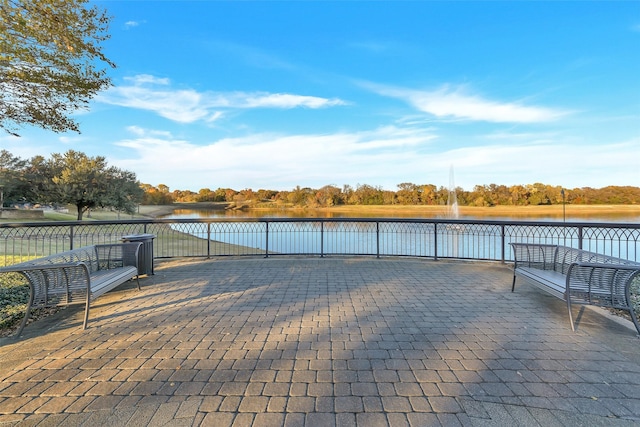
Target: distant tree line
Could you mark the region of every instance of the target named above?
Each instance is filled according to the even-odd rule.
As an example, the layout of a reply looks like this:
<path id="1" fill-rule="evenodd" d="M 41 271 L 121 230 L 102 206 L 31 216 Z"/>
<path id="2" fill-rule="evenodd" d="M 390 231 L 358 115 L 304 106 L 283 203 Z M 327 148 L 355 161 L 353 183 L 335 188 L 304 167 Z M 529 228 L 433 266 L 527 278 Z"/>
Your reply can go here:
<path id="1" fill-rule="evenodd" d="M 63 154 L 52 154 L 49 160 L 40 155 L 27 160 L 22 159 L 5 150 L 0 150 L 0 188 L 4 205 L 44 204 L 58 206 L 74 205 L 77 209 L 79 221 L 88 210 L 98 207 L 108 208 L 132 214 L 143 200 L 144 192 L 134 173 L 108 165 L 104 157 L 88 157 L 86 154 L 71 150 Z"/>
<path id="2" fill-rule="evenodd" d="M 0 150 L 0 187 L 5 207 L 17 204 L 35 203 L 65 206 L 71 204 L 77 208 L 79 220 L 89 210 L 96 207 L 107 208 L 133 214 L 138 204 L 163 205 L 178 202 L 224 202 L 243 207 L 261 206 L 318 208 L 345 205 L 427 205 L 442 206 L 448 203 L 450 192 L 448 187 L 425 184 L 402 183 L 397 185 L 396 192 L 365 184 L 336 186 L 326 185 L 318 189 L 298 186 L 288 191 L 219 188 L 215 190 L 207 188 L 200 189 L 197 193 L 189 190 L 172 190 L 164 184 L 157 185 L 141 184 L 134 173 L 108 165 L 104 157 L 89 157 L 83 153 L 71 150 L 63 154 L 53 154 L 48 160 L 39 155 L 25 161 L 5 150 Z M 524 185 L 477 185 L 469 192 L 459 187 L 455 189 L 458 204 L 462 206 L 480 206 L 487 207 L 500 205 L 515 206 L 567 204 L 640 204 L 640 187 L 626 186 L 610 186 L 598 189 L 588 187 L 565 189 L 561 187 L 537 183 Z"/>
<path id="3" fill-rule="evenodd" d="M 298 186 L 290 191 L 260 190 L 245 189 L 238 191 L 227 188 L 219 188 L 215 190 L 204 188 L 196 192 L 185 190 L 170 190 L 168 186 L 161 184 L 156 187 L 148 184 L 141 184 L 144 191 L 143 203 L 155 205 L 168 204 L 175 202 L 226 202 L 249 207 L 259 204 L 273 204 L 273 206 L 290 206 L 314 208 L 344 205 L 446 205 L 450 196 L 449 187 L 426 184 L 400 183 L 396 192 L 364 184 L 355 186 L 345 185 L 341 188 L 334 185 L 327 185 L 317 189 Z M 598 189 L 587 187 L 570 189 L 538 183 L 508 186 L 495 184 L 477 185 L 470 191 L 457 187 L 455 192 L 458 204 L 464 206 L 473 206 L 488 207 L 500 205 L 523 206 L 535 205 L 572 204 L 623 204 L 627 205 L 640 203 L 640 187 L 626 186 L 609 186 Z"/>

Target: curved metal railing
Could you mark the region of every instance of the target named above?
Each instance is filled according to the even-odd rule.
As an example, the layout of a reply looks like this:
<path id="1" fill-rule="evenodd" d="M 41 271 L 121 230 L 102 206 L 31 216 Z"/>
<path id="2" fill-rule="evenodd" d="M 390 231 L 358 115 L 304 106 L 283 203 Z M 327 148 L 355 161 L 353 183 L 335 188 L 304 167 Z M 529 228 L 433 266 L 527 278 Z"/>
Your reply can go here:
<path id="1" fill-rule="evenodd" d="M 18 262 L 21 258 L 44 256 L 91 244 L 119 242 L 123 236 L 139 234 L 153 234 L 153 258 L 239 256 L 278 256 L 282 255 L 327 256 L 359 255 L 368 256 L 395 256 L 502 261 L 513 261 L 509 242 L 524 242 L 560 244 L 640 262 L 640 224 L 617 223 L 465 220 L 433 219 L 355 218 L 204 218 L 200 219 L 151 219 L 145 220 L 0 223 L 0 258 L 9 263 Z"/>

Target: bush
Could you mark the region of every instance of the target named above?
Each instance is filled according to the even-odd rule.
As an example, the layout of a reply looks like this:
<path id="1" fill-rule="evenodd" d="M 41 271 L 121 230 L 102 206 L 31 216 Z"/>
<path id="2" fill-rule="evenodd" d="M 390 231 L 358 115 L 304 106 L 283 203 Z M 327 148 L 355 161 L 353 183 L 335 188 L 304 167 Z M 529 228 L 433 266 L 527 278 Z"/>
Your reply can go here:
<path id="1" fill-rule="evenodd" d="M 0 274 L 0 330 L 10 328 L 16 324 L 24 315 L 29 298 L 29 286 L 25 278 L 17 273 Z"/>
<path id="2" fill-rule="evenodd" d="M 17 324 L 24 316 L 29 298 L 30 289 L 27 281 L 20 273 L 6 273 L 0 275 L 0 336 L 8 335 Z M 5 256 L 4 259 L 0 259 L 0 266 L 10 265 L 21 262 L 26 261 L 32 257 L 27 258 L 12 256 Z"/>

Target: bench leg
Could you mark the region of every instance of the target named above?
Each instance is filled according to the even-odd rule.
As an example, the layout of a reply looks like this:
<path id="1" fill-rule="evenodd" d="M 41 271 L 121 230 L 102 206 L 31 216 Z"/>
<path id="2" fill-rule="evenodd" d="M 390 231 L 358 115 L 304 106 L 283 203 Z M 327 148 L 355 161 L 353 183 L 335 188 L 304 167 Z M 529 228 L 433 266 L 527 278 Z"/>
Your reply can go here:
<path id="1" fill-rule="evenodd" d="M 87 329 L 87 325 L 88 321 L 90 306 L 90 301 L 91 297 L 90 292 L 87 292 L 87 296 L 85 312 L 83 327 L 83 329 Z"/>
<path id="2" fill-rule="evenodd" d="M 34 290 L 33 285 L 30 280 L 29 282 L 30 286 L 30 294 L 29 299 L 23 320 L 22 320 L 19 328 L 15 334 L 15 337 L 18 338 L 21 334 L 28 321 L 33 303 L 34 299 Z"/>
<path id="3" fill-rule="evenodd" d="M 514 292 L 515 287 L 516 277 L 515 272 L 514 274 L 512 284 L 512 290 L 510 291 Z"/>
<path id="4" fill-rule="evenodd" d="M 632 320 L 635 326 L 638 333 L 640 334 L 640 325 L 637 318 L 636 314 L 632 306 L 631 308 L 630 306 L 629 310 Z"/>
<path id="5" fill-rule="evenodd" d="M 140 292 L 141 289 L 139 279 L 139 275 L 136 275 L 137 287 Z"/>
<path id="6" fill-rule="evenodd" d="M 574 324 L 573 319 L 571 308 L 571 301 L 569 296 L 567 294 L 566 298 L 568 311 L 569 319 L 572 331 L 575 332 L 575 328 Z"/>
<path id="7" fill-rule="evenodd" d="M 32 305 L 33 296 L 31 296 L 30 300 L 27 306 L 23 320 L 21 322 L 20 326 L 15 335 L 16 339 L 20 336 L 23 331 L 23 330 L 26 325 L 29 318 Z"/>

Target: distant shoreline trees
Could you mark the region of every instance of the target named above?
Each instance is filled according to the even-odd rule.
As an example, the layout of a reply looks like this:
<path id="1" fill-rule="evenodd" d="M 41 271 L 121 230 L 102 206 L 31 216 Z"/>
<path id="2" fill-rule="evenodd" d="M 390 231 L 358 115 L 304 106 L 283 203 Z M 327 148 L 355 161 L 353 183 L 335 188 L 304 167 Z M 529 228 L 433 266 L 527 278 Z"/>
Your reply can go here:
<path id="1" fill-rule="evenodd" d="M 345 205 L 423 205 L 446 206 L 449 195 L 448 187 L 426 184 L 400 183 L 396 192 L 360 183 L 354 187 L 345 184 L 342 188 L 332 185 L 327 185 L 317 189 L 298 186 L 289 191 L 261 190 L 244 189 L 239 191 L 227 188 L 219 188 L 215 190 L 204 188 L 196 192 L 185 190 L 170 190 L 168 186 L 161 184 L 156 187 L 149 184 L 143 184 L 144 193 L 143 204 L 164 205 L 176 202 L 186 203 L 199 202 L 225 202 L 247 207 L 270 204 L 276 207 L 286 206 L 315 208 Z M 580 205 L 629 205 L 640 204 L 640 187 L 626 186 L 609 186 L 598 189 L 588 187 L 565 189 L 564 200 L 561 186 L 553 186 L 540 183 L 508 186 L 495 184 L 477 185 L 469 192 L 459 187 L 455 188 L 459 206 L 476 206 L 480 207 L 507 206 L 557 205 L 564 203 Z"/>
<path id="2" fill-rule="evenodd" d="M 5 206 L 23 203 L 47 203 L 76 205 L 79 220 L 88 209 L 96 207 L 106 207 L 133 214 L 138 204 L 153 205 L 168 205 L 174 203 L 213 202 L 232 203 L 239 207 L 284 207 L 317 208 L 354 205 L 367 205 L 446 206 L 449 196 L 449 187 L 427 184 L 399 183 L 396 192 L 365 184 L 336 186 L 326 185 L 318 189 L 297 186 L 288 191 L 219 188 L 215 190 L 203 188 L 196 192 L 188 190 L 171 190 L 165 183 L 155 186 L 138 182 L 135 173 L 108 166 L 104 157 L 89 157 L 85 154 L 71 150 L 63 154 L 53 154 L 49 160 L 39 155 L 27 160 L 21 159 L 4 150 L 0 150 L 0 187 L 3 191 Z M 563 203 L 578 205 L 640 205 L 640 187 L 626 186 L 609 186 L 598 189 L 587 187 L 570 189 L 538 183 L 508 186 L 493 184 L 476 186 L 469 192 L 457 186 L 456 191 L 458 206 L 508 206 L 559 205 Z"/>

